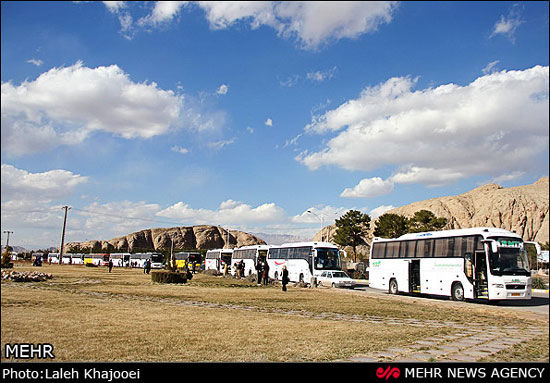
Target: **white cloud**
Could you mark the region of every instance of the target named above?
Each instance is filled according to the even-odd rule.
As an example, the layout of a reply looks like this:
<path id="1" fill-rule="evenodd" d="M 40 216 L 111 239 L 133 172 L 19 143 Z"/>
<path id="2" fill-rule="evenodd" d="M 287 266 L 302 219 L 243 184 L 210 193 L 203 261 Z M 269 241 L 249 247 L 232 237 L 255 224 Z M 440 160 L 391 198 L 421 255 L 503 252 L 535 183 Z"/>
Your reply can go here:
<path id="1" fill-rule="evenodd" d="M 364 89 L 357 99 L 350 100 L 335 109 L 313 118 L 311 123 L 306 126 L 306 132 L 321 134 L 332 133 L 336 136 L 328 141 L 325 148 L 317 152 L 304 151 L 295 158 L 313 170 L 325 165 L 333 165 L 352 170 L 370 171 L 381 167 L 394 166 L 397 172 L 389 180 L 402 183 L 419 182 L 436 185 L 475 175 L 497 175 L 518 172 L 539 171 L 541 165 L 537 158 L 548 154 L 548 94 L 549 82 L 548 67 L 536 66 L 527 70 L 503 71 L 483 76 L 465 86 L 450 84 L 422 90 L 411 90 L 416 81 L 409 78 L 393 78 L 380 85 Z"/>
<path id="2" fill-rule="evenodd" d="M 175 145 L 176 146 L 172 146 L 171 150 L 178 153 L 182 154 L 186 154 L 190 151 L 188 149 Z"/>
<path id="3" fill-rule="evenodd" d="M 39 65 L 40 67 L 43 63 L 43 61 L 39 59 L 36 59 L 32 58 L 34 59 L 30 59 L 25 62 L 30 63 L 38 67 Z"/>
<path id="4" fill-rule="evenodd" d="M 236 138 L 234 138 L 227 140 L 223 140 L 212 142 L 210 142 L 206 144 L 209 148 L 219 150 L 223 148 L 223 147 L 231 144 L 234 143 L 235 139 Z"/>
<path id="5" fill-rule="evenodd" d="M 392 205 L 381 205 L 376 208 L 372 209 L 369 213 L 369 215 L 373 220 L 376 219 L 388 211 L 393 209 L 396 208 Z"/>
<path id="6" fill-rule="evenodd" d="M 491 38 L 497 35 L 504 35 L 510 39 L 514 44 L 515 40 L 515 34 L 520 25 L 523 23 L 520 12 L 519 8 L 515 5 L 510 11 L 507 16 L 502 15 L 500 19 L 494 25 L 492 33 L 489 38 Z"/>
<path id="7" fill-rule="evenodd" d="M 273 122 L 271 118 L 267 118 L 266 122 L 265 120 L 265 125 L 271 127 L 273 126 Z"/>
<path id="8" fill-rule="evenodd" d="M 337 68 L 338 67 L 334 67 L 330 69 L 325 71 L 321 71 L 309 72 L 306 76 L 309 80 L 320 83 L 329 80 L 333 78 L 336 72 Z"/>
<path id="9" fill-rule="evenodd" d="M 2 193 L 1 212 L 1 219 L 3 227 L 8 227 L 16 233 L 13 239 L 17 245 L 34 246 L 43 246 L 40 244 L 49 244 L 48 246 L 58 246 L 60 232 L 63 222 L 63 211 L 59 202 L 72 195 L 78 186 L 87 182 L 89 178 L 65 170 L 59 169 L 36 173 L 32 173 L 26 170 L 16 168 L 12 165 L 2 164 L 1 169 L 1 189 Z"/>
<path id="10" fill-rule="evenodd" d="M 179 202 L 165 209 L 158 212 L 156 216 L 173 218 L 191 224 L 212 224 L 235 225 L 276 222 L 286 219 L 286 215 L 283 209 L 272 203 L 267 203 L 254 207 L 244 203 L 232 200 L 228 200 L 221 203 L 217 210 L 201 209 L 194 209 L 184 202 Z"/>
<path id="11" fill-rule="evenodd" d="M 469 175 L 464 172 L 458 171 L 452 168 L 432 168 L 412 166 L 406 166 L 401 168 L 398 172 L 391 176 L 390 181 L 396 183 L 402 183 L 406 184 L 413 183 L 422 183 L 428 186 L 442 186 L 466 177 Z"/>
<path id="12" fill-rule="evenodd" d="M 487 66 L 482 69 L 483 74 L 487 74 L 492 73 L 496 71 L 496 66 L 499 62 L 499 60 L 495 60 L 487 64 Z"/>
<path id="13" fill-rule="evenodd" d="M 291 221 L 295 223 L 321 223 L 325 226 L 327 225 L 334 224 L 335 219 L 339 218 L 349 210 L 349 208 L 339 207 L 333 207 L 328 205 L 326 206 L 315 206 L 311 207 L 300 214 L 292 217 Z"/>
<path id="14" fill-rule="evenodd" d="M 115 201 L 117 202 L 101 203 L 95 202 L 81 209 L 73 209 L 72 213 L 73 225 L 70 226 L 70 232 L 73 237 L 90 240 L 95 239 L 100 239 L 105 240 L 124 235 L 147 228 L 156 227 L 159 225 L 159 219 L 155 214 L 162 208 L 157 204 L 153 204 L 142 201 L 137 202 L 127 201 Z M 177 226 L 176 222 L 173 226 Z"/>
<path id="15" fill-rule="evenodd" d="M 352 198 L 371 198 L 387 194 L 393 192 L 394 187 L 394 183 L 391 181 L 385 181 L 378 177 L 373 178 L 361 180 L 354 188 L 346 188 L 340 195 L 341 197 Z"/>
<path id="16" fill-rule="evenodd" d="M 2 200 L 13 200 L 17 201 L 26 200 L 36 200 L 45 201 L 56 200 L 70 195 L 78 185 L 87 182 L 88 178 L 71 172 L 66 170 L 57 169 L 39 173 L 31 173 L 25 170 L 16 168 L 12 165 L 2 164 L 1 169 Z"/>
<path id="17" fill-rule="evenodd" d="M 216 93 L 222 95 L 224 95 L 228 93 L 228 86 L 224 84 L 222 84 L 218 89 Z"/>
<path id="18" fill-rule="evenodd" d="M 107 8 L 109 11 L 115 13 L 121 10 L 122 9 L 126 8 L 126 2 L 124 1 L 103 1 L 103 3 Z"/>
<path id="19" fill-rule="evenodd" d="M 185 1 L 156 1 L 153 10 L 149 15 L 138 20 L 138 25 L 149 25 L 156 26 L 156 25 L 169 22 L 177 16 L 183 6 L 184 6 L 189 2 Z"/>
<path id="20" fill-rule="evenodd" d="M 390 22 L 399 2 L 392 1 L 362 2 L 309 2 L 305 1 L 287 2 L 232 2 L 212 1 L 190 2 L 180 1 L 174 2 L 160 1 L 155 3 L 147 16 L 141 18 L 133 25 L 129 9 L 132 2 L 104 2 L 110 12 L 117 15 L 123 27 L 122 33 L 128 38 L 132 38 L 136 28 L 142 27 L 149 28 L 167 24 L 175 19 L 183 8 L 190 5 L 197 6 L 203 10 L 211 28 L 217 30 L 230 28 L 238 22 L 248 23 L 252 29 L 256 29 L 263 25 L 274 29 L 280 37 L 295 39 L 301 48 L 314 50 L 328 43 L 345 38 L 356 38 L 366 33 L 371 33 L 376 31 L 380 25 Z"/>
<path id="21" fill-rule="evenodd" d="M 128 139 L 137 138 L 147 138 L 166 133 L 173 126 L 178 124 L 183 101 L 183 97 L 175 95 L 172 91 L 159 89 L 156 83 L 138 83 L 131 81 L 128 75 L 116 65 L 88 68 L 79 62 L 70 67 L 54 68 L 40 75 L 36 80 L 15 85 L 10 82 L 2 83 L 1 91 L 2 125 L 2 148 L 15 156 L 48 149 L 61 144 L 80 143 L 94 131 L 105 131 Z"/>

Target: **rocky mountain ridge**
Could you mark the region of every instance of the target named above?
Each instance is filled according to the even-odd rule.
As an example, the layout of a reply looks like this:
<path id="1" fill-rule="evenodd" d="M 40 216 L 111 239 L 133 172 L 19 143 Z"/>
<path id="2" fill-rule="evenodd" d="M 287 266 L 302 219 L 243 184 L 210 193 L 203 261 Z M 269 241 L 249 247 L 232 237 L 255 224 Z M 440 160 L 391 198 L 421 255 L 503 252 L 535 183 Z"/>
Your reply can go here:
<path id="1" fill-rule="evenodd" d="M 412 203 L 407 205 L 395 208 L 387 212 L 411 217 L 415 212 L 425 209 L 431 211 L 438 217 L 444 217 L 448 219 L 448 223 L 445 229 L 455 229 L 475 227 L 496 227 L 514 231 L 520 235 L 524 240 L 545 243 L 549 241 L 549 177 L 544 177 L 530 185 L 505 188 L 493 183 L 481 186 L 460 195 L 440 197 Z M 331 225 L 315 235 L 314 240 L 321 240 L 321 233 L 326 238 L 328 232 L 330 241 L 335 231 L 335 225 Z M 372 241 L 376 220 L 372 220 L 369 235 L 365 239 L 368 244 Z M 357 250 L 365 255 L 368 251 L 368 246 L 364 246 Z"/>
<path id="2" fill-rule="evenodd" d="M 199 249 L 232 248 L 250 245 L 261 244 L 265 244 L 265 241 L 251 234 L 236 230 L 227 230 L 218 226 L 206 225 L 196 225 L 198 226 L 148 229 L 132 233 L 125 236 L 115 238 L 108 240 L 98 240 L 82 242 L 73 242 L 67 243 L 64 247 L 64 252 L 75 252 L 90 251 L 91 248 L 93 252 L 117 252 L 156 251 L 170 249 L 173 241 L 173 249 Z"/>

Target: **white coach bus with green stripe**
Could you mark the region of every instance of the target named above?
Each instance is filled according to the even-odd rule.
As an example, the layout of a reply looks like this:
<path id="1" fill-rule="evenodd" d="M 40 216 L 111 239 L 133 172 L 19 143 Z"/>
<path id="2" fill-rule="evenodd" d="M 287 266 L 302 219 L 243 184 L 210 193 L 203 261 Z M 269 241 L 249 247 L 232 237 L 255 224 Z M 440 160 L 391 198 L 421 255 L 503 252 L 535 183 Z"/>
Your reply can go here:
<path id="1" fill-rule="evenodd" d="M 370 261 L 369 286 L 378 289 L 387 290 L 390 294 L 405 293 L 415 293 L 433 295 L 450 296 L 453 300 L 476 299 L 495 300 L 518 299 L 531 299 L 532 292 L 531 275 L 527 255 L 522 238 L 517 234 L 503 229 L 482 227 L 476 228 L 451 230 L 406 234 L 396 239 L 374 238 L 371 246 Z"/>

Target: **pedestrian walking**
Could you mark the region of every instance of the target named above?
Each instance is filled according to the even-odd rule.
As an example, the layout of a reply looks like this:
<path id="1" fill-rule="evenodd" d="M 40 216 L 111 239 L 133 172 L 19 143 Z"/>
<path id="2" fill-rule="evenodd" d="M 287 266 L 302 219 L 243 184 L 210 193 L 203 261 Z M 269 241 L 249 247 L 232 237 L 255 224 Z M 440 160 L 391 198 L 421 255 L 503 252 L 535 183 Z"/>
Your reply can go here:
<path id="1" fill-rule="evenodd" d="M 283 264 L 282 279 L 282 291 L 287 291 L 287 289 L 286 285 L 288 284 L 289 280 L 288 275 L 288 271 L 285 264 L 284 266 Z"/>
<path id="2" fill-rule="evenodd" d="M 146 262 L 146 273 L 149 274 L 151 269 L 151 261 L 149 258 Z"/>

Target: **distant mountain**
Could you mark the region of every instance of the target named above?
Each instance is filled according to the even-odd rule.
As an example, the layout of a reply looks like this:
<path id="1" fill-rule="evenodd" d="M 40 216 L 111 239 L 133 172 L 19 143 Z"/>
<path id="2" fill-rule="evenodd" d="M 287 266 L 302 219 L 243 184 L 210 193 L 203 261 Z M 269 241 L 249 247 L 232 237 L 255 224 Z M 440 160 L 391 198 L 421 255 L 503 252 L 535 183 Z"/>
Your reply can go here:
<path id="1" fill-rule="evenodd" d="M 549 242 L 549 177 L 544 177 L 530 185 L 504 188 L 496 184 L 489 184 L 478 187 L 468 192 L 455 196 L 447 196 L 416 202 L 400 207 L 395 208 L 387 212 L 411 217 L 416 212 L 420 210 L 429 210 L 438 217 L 444 217 L 448 219 L 448 223 L 445 229 L 455 229 L 477 227 L 495 227 L 517 232 L 526 241 L 534 241 L 544 243 Z M 372 221 L 369 233 L 365 239 L 369 244 L 372 240 L 376 221 Z M 325 236 L 330 231 L 330 240 L 335 231 L 335 226 L 331 225 L 323 229 Z M 363 246 L 357 250 L 364 254 L 368 253 L 368 246 Z M 321 231 L 315 235 L 314 240 L 321 240 Z"/>
<path id="2" fill-rule="evenodd" d="M 18 246 L 11 246 L 11 245 L 9 246 L 13 249 L 11 250 L 18 253 L 23 253 L 28 252 L 25 248 Z M 1 248 L 1 252 L 3 253 L 5 249 L 5 245 L 2 245 Z"/>
<path id="3" fill-rule="evenodd" d="M 437 216 L 448 218 L 448 229 L 454 229 L 476 227 L 496 227 L 517 232 L 525 241 L 549 242 L 549 177 L 544 177 L 530 185 L 506 188 L 493 184 L 484 185 L 465 193 L 455 196 L 441 197 L 414 203 L 393 209 L 389 212 L 411 217 L 416 211 L 424 209 L 431 211 Z"/>
<path id="4" fill-rule="evenodd" d="M 95 252 L 118 252 L 158 250 L 171 248 L 172 242 L 175 249 L 198 249 L 233 248 L 247 245 L 266 244 L 263 240 L 251 234 L 235 230 L 226 230 L 218 226 L 204 225 L 199 226 L 148 229 L 108 240 L 101 240 L 81 242 L 75 242 L 67 243 L 64 247 L 66 252 L 78 252 L 89 251 L 90 247 Z"/>
<path id="5" fill-rule="evenodd" d="M 297 242 L 311 241 L 311 238 L 303 237 L 296 236 L 287 234 L 278 234 L 256 233 L 251 233 L 255 236 L 262 239 L 269 245 L 280 245 L 284 243 Z"/>

